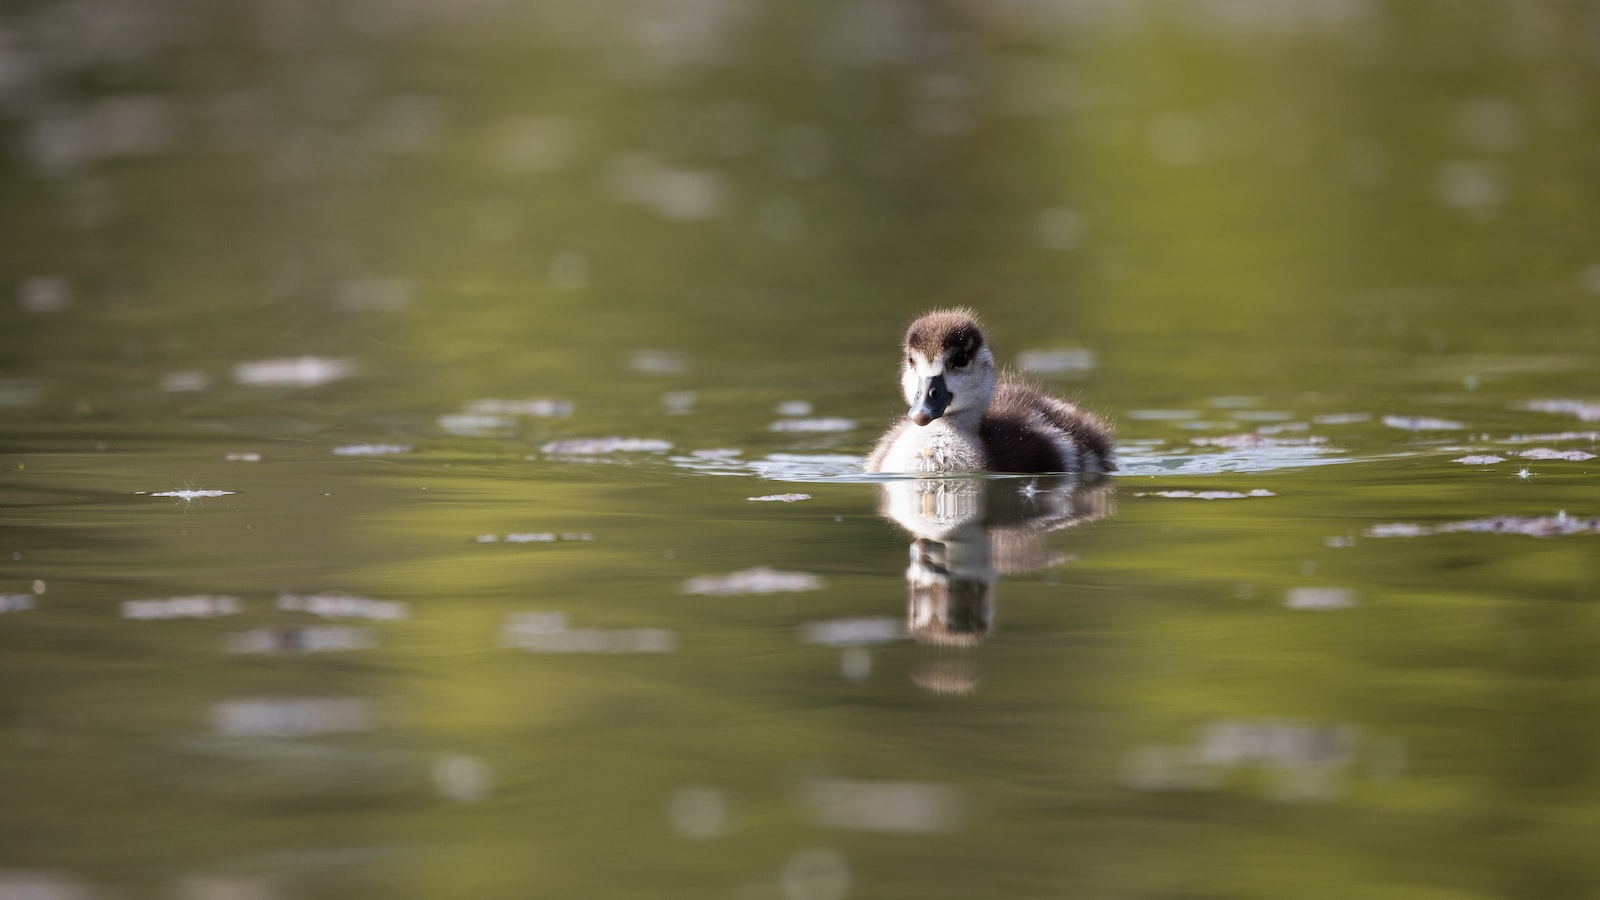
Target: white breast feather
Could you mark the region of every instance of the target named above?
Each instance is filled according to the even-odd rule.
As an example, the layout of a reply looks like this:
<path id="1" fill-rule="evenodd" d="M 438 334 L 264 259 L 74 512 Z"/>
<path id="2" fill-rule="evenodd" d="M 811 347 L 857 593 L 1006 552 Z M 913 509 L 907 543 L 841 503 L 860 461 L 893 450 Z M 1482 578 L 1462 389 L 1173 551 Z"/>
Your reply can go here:
<path id="1" fill-rule="evenodd" d="M 926 426 L 909 425 L 900 432 L 883 459 L 881 472 L 933 472 L 983 469 L 986 461 L 981 448 L 972 437 L 959 433 L 941 419 Z"/>

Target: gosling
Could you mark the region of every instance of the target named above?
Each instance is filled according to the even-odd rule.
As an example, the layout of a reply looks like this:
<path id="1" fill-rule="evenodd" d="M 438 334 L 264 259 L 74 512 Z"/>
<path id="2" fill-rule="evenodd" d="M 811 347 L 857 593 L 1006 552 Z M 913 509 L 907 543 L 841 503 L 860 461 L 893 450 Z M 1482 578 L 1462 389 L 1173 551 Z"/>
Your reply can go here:
<path id="1" fill-rule="evenodd" d="M 1098 474 L 1115 470 L 1111 427 L 1099 417 L 1070 403 L 1047 395 L 1030 386 L 997 377 L 994 359 L 978 320 L 969 309 L 931 311 L 912 323 L 905 334 L 901 385 L 910 411 L 881 437 L 865 463 L 868 472 L 917 473 L 977 472 Z"/>

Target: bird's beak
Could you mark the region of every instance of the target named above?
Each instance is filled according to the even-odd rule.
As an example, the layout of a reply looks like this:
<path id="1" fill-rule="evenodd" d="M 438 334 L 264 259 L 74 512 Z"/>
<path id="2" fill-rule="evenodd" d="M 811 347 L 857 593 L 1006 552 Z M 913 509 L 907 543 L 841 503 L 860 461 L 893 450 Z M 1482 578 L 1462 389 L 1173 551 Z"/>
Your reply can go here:
<path id="1" fill-rule="evenodd" d="M 919 387 L 916 401 L 908 413 L 909 418 L 920 426 L 924 426 L 943 415 L 954 395 L 947 389 L 943 375 L 939 374 L 923 380 Z"/>

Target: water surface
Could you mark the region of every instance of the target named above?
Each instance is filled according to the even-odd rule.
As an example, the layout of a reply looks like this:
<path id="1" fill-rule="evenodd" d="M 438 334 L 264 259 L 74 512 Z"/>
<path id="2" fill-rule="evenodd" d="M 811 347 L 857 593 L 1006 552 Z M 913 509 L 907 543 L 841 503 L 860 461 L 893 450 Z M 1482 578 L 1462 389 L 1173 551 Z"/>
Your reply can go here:
<path id="1" fill-rule="evenodd" d="M 1596 19 L 1583 4 L 1162 3 L 904 4 L 233 2 L 83 2 L 0 13 L 0 849 L 0 897 L 903 897 L 1580 897 L 1594 893 L 1600 625 L 1600 278 Z M 896 414 L 896 339 L 917 312 L 953 302 L 979 309 L 1001 362 L 1116 421 L 1122 469 L 1114 478 L 883 479 L 863 474 L 861 459 Z"/>

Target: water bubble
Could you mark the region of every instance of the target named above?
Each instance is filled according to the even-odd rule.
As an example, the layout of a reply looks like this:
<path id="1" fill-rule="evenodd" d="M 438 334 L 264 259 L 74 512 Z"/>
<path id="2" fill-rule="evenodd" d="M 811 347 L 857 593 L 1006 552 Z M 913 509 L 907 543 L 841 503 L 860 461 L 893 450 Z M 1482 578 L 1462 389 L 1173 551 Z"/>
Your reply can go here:
<path id="1" fill-rule="evenodd" d="M 854 617 L 825 620 L 807 623 L 801 627 L 799 637 L 802 643 L 830 646 L 847 647 L 896 642 L 907 639 L 904 622 L 899 619 L 883 617 Z"/>
<path id="2" fill-rule="evenodd" d="M 1570 535 L 1600 533 L 1600 517 L 1588 518 L 1574 517 L 1562 511 L 1554 515 L 1540 516 L 1523 516 L 1505 515 L 1429 526 L 1412 523 L 1384 523 L 1370 527 L 1363 533 L 1369 538 L 1401 538 L 1460 532 L 1488 534 L 1511 534 L 1543 538 L 1561 537 Z M 1531 477 L 1532 473 L 1526 468 L 1517 473 L 1519 477 Z"/>
<path id="3" fill-rule="evenodd" d="M 1198 499 L 1202 500 L 1245 499 L 1256 497 L 1271 497 L 1276 495 L 1272 492 L 1264 489 L 1254 489 L 1247 492 L 1213 490 L 1207 491 L 1172 490 L 1134 493 L 1135 497 L 1157 497 L 1171 499 Z"/>
<path id="4" fill-rule="evenodd" d="M 494 787 L 494 774 L 492 768 L 482 760 L 472 756 L 461 754 L 452 754 L 440 758 L 435 762 L 432 773 L 435 786 L 441 796 L 459 803 L 475 802 L 485 798 Z"/>
<path id="5" fill-rule="evenodd" d="M 240 384 L 258 386 L 312 387 L 349 377 L 355 370 L 355 365 L 347 360 L 303 356 L 296 358 L 283 358 L 254 361 L 237 364 L 234 368 L 234 380 Z"/>
<path id="6" fill-rule="evenodd" d="M 794 853 L 785 864 L 780 875 L 780 883 L 786 900 L 840 900 L 848 894 L 852 881 L 848 862 L 842 854 L 830 848 L 807 848 Z"/>
<path id="7" fill-rule="evenodd" d="M 1583 421 L 1600 421 L 1600 402 L 1570 399 L 1541 399 L 1529 401 L 1520 405 L 1524 409 L 1541 412 L 1573 414 Z"/>
<path id="8" fill-rule="evenodd" d="M 616 157 L 609 166 L 606 175 L 606 184 L 612 195 L 619 200 L 644 206 L 663 218 L 682 221 L 707 219 L 719 214 L 725 206 L 728 192 L 724 177 L 713 170 L 671 166 L 662 163 L 651 154 L 640 152 L 629 152 Z"/>
<path id="9" fill-rule="evenodd" d="M 540 611 L 520 613 L 508 618 L 504 626 L 505 632 L 523 635 L 542 635 L 562 633 L 568 630 L 568 615 L 562 611 Z"/>
<path id="10" fill-rule="evenodd" d="M 293 737 L 374 730 L 377 725 L 376 707 L 370 699 L 355 697 L 260 697 L 237 699 L 219 703 L 212 707 L 212 726 L 217 733 L 232 736 L 260 736 Z"/>
<path id="11" fill-rule="evenodd" d="M 1126 416 L 1131 419 L 1153 421 L 1177 421 L 1198 419 L 1201 411 L 1192 409 L 1135 409 L 1127 412 Z"/>
<path id="12" fill-rule="evenodd" d="M 438 418 L 437 423 L 442 430 L 454 435 L 466 437 L 478 437 L 495 436 L 510 432 L 516 427 L 517 423 L 511 416 L 480 413 L 445 414 Z"/>
<path id="13" fill-rule="evenodd" d="M 469 402 L 466 407 L 467 411 L 474 414 L 505 415 L 515 415 L 539 417 L 565 417 L 572 414 L 575 405 L 570 401 L 548 398 L 533 398 L 518 400 L 512 400 L 488 398 Z"/>
<path id="14" fill-rule="evenodd" d="M 855 420 L 837 417 L 784 419 L 773 422 L 769 427 L 773 432 L 840 432 L 853 430 L 857 424 Z"/>
<path id="15" fill-rule="evenodd" d="M 144 495 L 153 497 L 174 498 L 188 503 L 198 499 L 204 499 L 232 495 L 232 491 L 209 489 L 185 489 L 147 493 L 142 491 L 133 492 L 137 495 Z"/>
<path id="16" fill-rule="evenodd" d="M 639 70 L 638 75 L 656 80 L 671 77 L 674 71 L 687 67 L 708 65 L 725 56 L 727 41 L 724 37 L 732 18 L 731 7 L 722 3 L 678 3 L 641 7 L 634 12 L 624 36 L 632 39 L 625 62 Z"/>
<path id="17" fill-rule="evenodd" d="M 243 604 L 237 597 L 222 595 L 190 595 L 161 599 L 125 601 L 121 605 L 121 614 L 123 618 L 139 620 L 158 620 L 184 618 L 208 618 L 238 614 L 243 611 Z"/>
<path id="18" fill-rule="evenodd" d="M 1468 160 L 1453 160 L 1442 165 L 1436 175 L 1436 189 L 1441 199 L 1449 206 L 1482 217 L 1490 215 L 1504 202 L 1506 194 L 1505 177 L 1499 168 L 1484 162 Z"/>
<path id="19" fill-rule="evenodd" d="M 1569 450 L 1558 450 L 1551 448 L 1535 448 L 1519 452 L 1515 455 L 1528 459 L 1545 460 L 1584 461 L 1595 458 L 1595 454 L 1573 449 Z"/>
<path id="20" fill-rule="evenodd" d="M 501 632 L 501 646 L 535 653 L 572 654 L 633 654 L 637 653 L 660 654 L 673 652 L 676 648 L 676 635 L 671 631 L 655 628 L 611 629 L 568 628 L 565 614 L 560 612 L 519 613 L 506 619 Z"/>
<path id="21" fill-rule="evenodd" d="M 913 782 L 817 778 L 806 783 L 802 796 L 813 817 L 819 824 L 829 827 L 856 830 L 909 833 L 932 833 L 952 830 L 961 814 L 961 800 L 954 790 L 944 785 Z"/>
<path id="22" fill-rule="evenodd" d="M 685 415 L 693 412 L 699 396 L 693 391 L 669 391 L 662 395 L 661 400 L 664 412 L 669 415 Z"/>
<path id="23" fill-rule="evenodd" d="M 694 840 L 705 840 L 721 836 L 725 832 L 727 821 L 727 803 L 723 791 L 704 785 L 688 785 L 677 790 L 670 799 L 668 807 L 668 817 L 673 831 L 682 837 Z"/>
<path id="24" fill-rule="evenodd" d="M 1382 420 L 1385 425 L 1394 428 L 1414 432 L 1436 430 L 1458 430 L 1466 427 L 1460 422 L 1428 417 L 1392 415 L 1385 415 Z"/>
<path id="25" fill-rule="evenodd" d="M 30 406 L 37 402 L 50 384 L 43 379 L 0 377 L 0 409 L 18 409 Z"/>
<path id="26" fill-rule="evenodd" d="M 558 534 L 550 532 L 514 532 L 503 535 L 491 534 L 478 535 L 474 540 L 479 543 L 504 543 L 517 544 L 554 543 L 560 541 L 591 541 L 595 538 L 590 533 L 564 533 Z"/>
<path id="27" fill-rule="evenodd" d="M 1332 426 L 1355 424 L 1370 421 L 1371 415 L 1367 413 L 1336 413 L 1314 416 L 1313 422 L 1320 425 L 1334 425 Z"/>
<path id="28" fill-rule="evenodd" d="M 769 480 L 790 481 L 829 481 L 839 477 L 861 475 L 862 457 L 842 454 L 807 454 L 773 453 L 761 459 L 748 461 L 743 468 Z"/>
<path id="29" fill-rule="evenodd" d="M 672 448 L 671 443 L 664 440 L 618 437 L 561 440 L 547 443 L 540 448 L 543 453 L 558 456 L 590 456 L 624 452 L 664 452 Z"/>
<path id="30" fill-rule="evenodd" d="M 1211 397 L 1207 400 L 1211 406 L 1221 409 L 1247 409 L 1259 406 L 1264 402 L 1262 397 L 1251 395 L 1220 395 Z"/>
<path id="31" fill-rule="evenodd" d="M 305 612 L 325 618 L 357 618 L 378 621 L 401 621 L 409 618 L 409 605 L 405 602 L 380 600 L 339 592 L 327 592 L 318 594 L 305 594 L 280 593 L 276 599 L 276 606 L 279 610 Z"/>
<path id="32" fill-rule="evenodd" d="M 779 415 L 793 417 L 802 417 L 811 415 L 814 406 L 808 401 L 800 400 L 778 402 L 775 410 Z"/>
<path id="33" fill-rule="evenodd" d="M 1600 294 L 1600 264 L 1594 264 L 1585 268 L 1582 273 L 1582 282 L 1585 289 L 1588 293 Z"/>
<path id="34" fill-rule="evenodd" d="M 564 118 L 528 116 L 502 119 L 490 127 L 490 161 L 502 172 L 515 174 L 553 172 L 565 167 L 573 157 L 578 146 L 577 129 L 573 121 Z"/>
<path id="35" fill-rule="evenodd" d="M 633 371 L 648 375 L 662 376 L 683 374 L 690 369 L 689 358 L 686 354 L 674 351 L 651 349 L 640 349 L 630 354 L 629 366 Z"/>
<path id="36" fill-rule="evenodd" d="M 19 286 L 17 296 L 18 305 L 23 311 L 37 313 L 54 313 L 63 312 L 71 308 L 74 301 L 72 285 L 65 278 L 40 276 L 25 279 Z"/>
<path id="37" fill-rule="evenodd" d="M 333 449 L 333 454 L 341 456 L 373 456 L 396 455 L 410 453 L 413 449 L 410 445 L 398 444 L 358 444 L 340 446 Z"/>
<path id="38" fill-rule="evenodd" d="M 684 221 L 708 219 L 720 213 L 726 204 L 727 190 L 722 176 L 712 171 L 682 168 L 671 168 L 658 171 L 649 186 L 646 201 L 648 206 L 662 218 Z"/>
<path id="39" fill-rule="evenodd" d="M 1301 587 L 1292 589 L 1286 595 L 1285 604 L 1289 609 L 1308 610 L 1331 610 L 1347 608 L 1355 604 L 1356 593 L 1353 589 L 1338 587 Z"/>
<path id="40" fill-rule="evenodd" d="M 371 649 L 377 646 L 377 637 L 371 629 L 345 626 L 290 626 L 275 628 L 264 628 L 230 634 L 224 640 L 225 652 L 241 654 L 280 654 L 334 652 Z"/>
<path id="41" fill-rule="evenodd" d="M 814 574 L 802 572 L 785 572 L 766 567 L 755 567 L 726 575 L 694 577 L 684 582 L 682 586 L 683 593 L 719 596 L 724 595 L 759 594 L 782 592 L 799 592 L 817 590 L 822 587 L 822 580 Z"/>

